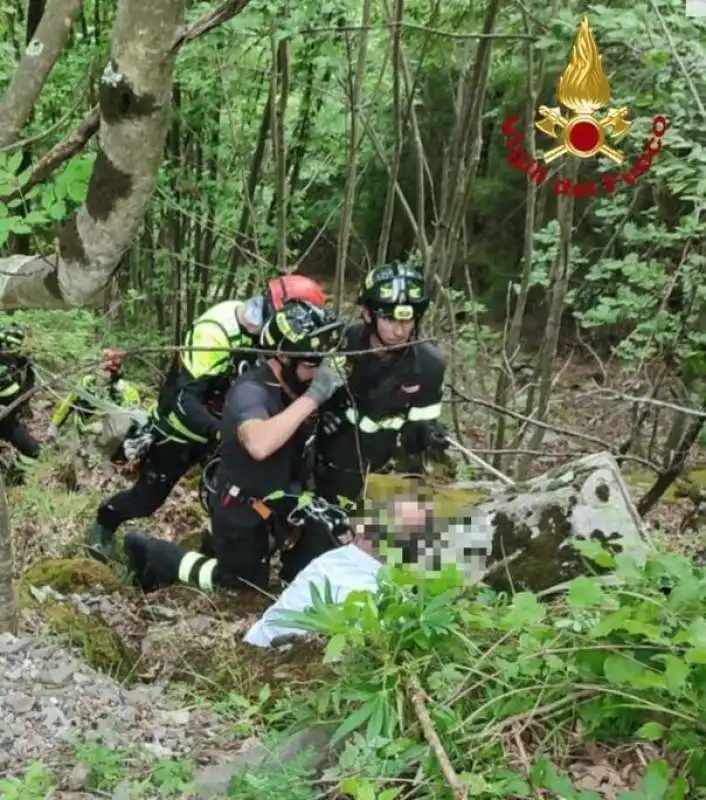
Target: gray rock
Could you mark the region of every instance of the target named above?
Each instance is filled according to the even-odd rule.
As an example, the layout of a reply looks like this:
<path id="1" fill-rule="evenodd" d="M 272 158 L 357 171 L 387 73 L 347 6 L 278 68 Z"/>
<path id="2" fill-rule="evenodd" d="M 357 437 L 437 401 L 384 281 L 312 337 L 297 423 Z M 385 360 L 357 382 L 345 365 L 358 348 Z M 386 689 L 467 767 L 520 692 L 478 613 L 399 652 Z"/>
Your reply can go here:
<path id="1" fill-rule="evenodd" d="M 42 683 L 53 685 L 62 685 L 71 680 L 75 672 L 75 665 L 69 662 L 43 670 L 40 674 L 39 679 Z"/>
<path id="2" fill-rule="evenodd" d="M 164 724 L 176 726 L 185 726 L 189 722 L 190 716 L 190 712 L 187 710 L 169 710 L 167 711 L 160 711 L 157 715 L 157 719 Z"/>
<path id="3" fill-rule="evenodd" d="M 5 703 L 15 714 L 23 714 L 29 712 L 34 708 L 36 701 L 34 697 L 20 692 L 10 692 L 5 699 Z"/>
<path id="4" fill-rule="evenodd" d="M 67 787 L 70 791 L 77 792 L 84 790 L 86 787 L 90 772 L 90 768 L 85 764 L 79 762 L 72 769 L 66 781 Z"/>
<path id="5" fill-rule="evenodd" d="M 598 453 L 572 462 L 516 487 L 505 487 L 488 501 L 469 509 L 468 517 L 463 523 L 450 526 L 430 553 L 421 557 L 439 556 L 441 563 L 457 563 L 471 582 L 482 578 L 496 589 L 507 590 L 511 584 L 517 590 L 537 591 L 562 584 L 585 571 L 585 563 L 575 546 L 576 542 L 594 539 L 611 551 L 627 553 L 639 559 L 644 558 L 651 544 L 648 534 L 634 506 L 616 460 L 610 453 Z"/>
<path id="6" fill-rule="evenodd" d="M 255 774 L 263 773 L 275 765 L 283 766 L 297 759 L 304 751 L 311 749 L 312 755 L 310 765 L 314 770 L 323 764 L 329 756 L 329 744 L 336 726 L 324 725 L 305 729 L 294 734 L 283 743 L 273 750 L 268 749 L 264 744 L 258 743 L 242 751 L 226 763 L 202 768 L 194 776 L 194 786 L 200 798 L 223 797 L 232 778 L 244 771 Z"/>
<path id="7" fill-rule="evenodd" d="M 10 633 L 2 633 L 0 636 L 0 655 L 11 654 L 17 653 L 28 648 L 32 641 L 30 637 L 21 638 L 17 637 Z"/>

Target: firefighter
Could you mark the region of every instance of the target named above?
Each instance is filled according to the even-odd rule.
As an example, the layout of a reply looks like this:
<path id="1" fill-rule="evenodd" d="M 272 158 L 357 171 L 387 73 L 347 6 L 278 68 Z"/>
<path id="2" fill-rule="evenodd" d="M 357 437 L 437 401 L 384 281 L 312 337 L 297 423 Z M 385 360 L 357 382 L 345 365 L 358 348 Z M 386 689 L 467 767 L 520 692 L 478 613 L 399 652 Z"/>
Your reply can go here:
<path id="1" fill-rule="evenodd" d="M 0 414 L 4 411 L 22 396 L 31 391 L 36 386 L 36 376 L 32 360 L 22 352 L 26 333 L 21 326 L 11 323 L 0 325 Z M 5 482 L 9 485 L 23 484 L 25 468 L 40 456 L 41 446 L 29 431 L 21 418 L 28 407 L 29 398 L 16 405 L 0 422 L 0 439 L 13 445 L 18 454 L 12 464 L 3 468 Z"/>
<path id="2" fill-rule="evenodd" d="M 184 347 L 175 357 L 148 424 L 122 444 L 127 460 L 138 460 L 138 477 L 133 487 L 105 500 L 99 507 L 96 519 L 88 533 L 88 548 L 96 559 L 106 561 L 114 554 L 114 535 L 121 524 L 131 519 L 149 517 L 161 507 L 180 478 L 194 466 L 205 461 L 217 445 L 220 433 L 219 420 L 223 399 L 234 376 L 246 370 L 254 360 L 253 353 L 238 352 L 238 348 L 252 348 L 265 319 L 292 297 L 300 297 L 322 305 L 326 302 L 325 291 L 315 282 L 301 275 L 287 275 L 270 281 L 264 297 L 255 297 L 245 301 L 224 301 L 214 306 L 198 318 L 187 335 Z"/>
<path id="3" fill-rule="evenodd" d="M 102 426 L 100 418 L 106 409 L 100 409 L 95 403 L 122 407 L 139 406 L 140 396 L 137 388 L 123 377 L 122 366 L 122 356 L 116 349 L 106 349 L 103 353 L 103 360 L 98 374 L 89 373 L 80 380 L 80 391 L 72 391 L 55 411 L 46 435 L 49 441 L 56 439 L 60 428 L 72 417 L 77 431 L 81 436 L 87 433 L 100 433 Z"/>
<path id="4" fill-rule="evenodd" d="M 180 581 L 209 591 L 220 586 L 235 588 L 265 587 L 268 583 L 270 558 L 275 549 L 281 551 L 281 578 L 288 582 L 315 557 L 339 545 L 339 537 L 349 531 L 348 517 L 341 509 L 301 490 L 305 480 L 302 470 L 304 449 L 311 433 L 312 415 L 345 381 L 341 362 L 327 356 L 339 346 L 342 323 L 329 311 L 305 301 L 290 301 L 266 324 L 261 337 L 262 347 L 277 352 L 237 379 L 228 392 L 223 411 L 221 454 L 209 499 L 211 530 L 199 553 L 141 533 L 127 532 L 124 542 L 126 554 L 140 586 L 146 591 Z"/>
<path id="5" fill-rule="evenodd" d="M 349 356 L 350 370 L 348 385 L 340 390 L 322 410 L 321 421 L 316 438 L 316 493 L 351 511 L 359 506 L 367 472 L 380 470 L 392 457 L 399 444 L 407 454 L 440 453 L 448 449 L 445 427 L 439 422 L 446 362 L 437 347 L 417 341 L 421 321 L 429 303 L 423 276 L 417 269 L 404 263 L 377 267 L 368 273 L 357 301 L 362 307 L 362 320 L 348 328 L 343 351 L 349 352 L 379 349 L 360 355 Z M 400 349 L 386 350 L 379 348 L 401 345 Z"/>

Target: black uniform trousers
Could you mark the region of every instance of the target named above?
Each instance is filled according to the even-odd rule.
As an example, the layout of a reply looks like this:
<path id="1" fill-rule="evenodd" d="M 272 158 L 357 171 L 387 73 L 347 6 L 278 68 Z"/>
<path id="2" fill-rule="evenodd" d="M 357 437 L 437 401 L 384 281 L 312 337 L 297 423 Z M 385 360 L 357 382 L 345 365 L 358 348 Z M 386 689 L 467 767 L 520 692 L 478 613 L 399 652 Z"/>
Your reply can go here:
<path id="1" fill-rule="evenodd" d="M 140 459 L 138 476 L 134 485 L 129 489 L 113 496 L 102 503 L 98 508 L 97 521 L 104 529 L 114 532 L 125 522 L 132 519 L 149 517 L 162 506 L 178 481 L 195 465 L 204 461 L 213 448 L 206 444 L 186 444 L 167 439 L 157 439 Z"/>
<path id="2" fill-rule="evenodd" d="M 218 566 L 214 574 L 214 584 L 230 587 L 242 586 L 240 577 L 264 589 L 269 582 L 271 547 L 279 550 L 281 563 L 280 578 L 289 584 L 312 559 L 337 546 L 336 542 L 324 531 L 308 525 L 297 531 L 298 537 L 294 546 L 288 549 L 282 549 L 285 531 L 281 532 L 274 527 L 277 523 L 257 519 L 254 512 L 235 503 L 229 505 L 224 502 L 224 493 L 214 494 L 211 506 L 211 533 L 206 535 L 202 544 L 202 553 L 218 560 Z"/>
<path id="3" fill-rule="evenodd" d="M 317 435 L 315 475 L 314 480 L 315 493 L 332 503 L 341 505 L 342 500 L 358 506 L 361 500 L 367 473 L 380 471 L 395 454 L 398 432 L 391 430 L 384 430 L 366 434 L 347 422 L 343 422 L 340 428 L 332 435 L 327 435 L 320 431 Z"/>
<path id="4" fill-rule="evenodd" d="M 237 503 L 224 503 L 224 493 L 214 494 L 211 499 L 211 534 L 205 534 L 198 553 L 188 551 L 183 546 L 141 533 L 127 533 L 124 540 L 126 553 L 140 585 L 145 592 L 179 582 L 186 583 L 206 591 L 219 588 L 242 589 L 265 588 L 269 585 L 270 561 L 272 550 L 271 533 L 274 537 L 275 549 L 283 544 L 269 523 L 259 518 L 253 511 Z M 329 533 L 311 523 L 303 528 L 296 544 L 290 549 L 280 550 L 280 578 L 289 584 L 315 557 L 339 546 Z"/>

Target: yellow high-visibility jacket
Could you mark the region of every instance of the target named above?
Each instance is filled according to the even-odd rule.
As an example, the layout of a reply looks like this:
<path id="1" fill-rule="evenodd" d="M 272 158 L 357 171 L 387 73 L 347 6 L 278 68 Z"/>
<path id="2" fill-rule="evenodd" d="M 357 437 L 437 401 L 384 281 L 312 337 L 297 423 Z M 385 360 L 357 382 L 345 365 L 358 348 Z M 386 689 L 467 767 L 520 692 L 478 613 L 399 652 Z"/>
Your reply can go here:
<path id="1" fill-rule="evenodd" d="M 241 329 L 237 317 L 237 309 L 244 304 L 240 301 L 224 301 L 214 306 L 197 319 L 186 336 L 183 348 L 176 354 L 159 396 L 157 407 L 153 413 L 153 424 L 165 437 L 187 444 L 206 444 L 217 440 L 220 432 L 219 412 L 233 376 L 243 371 L 255 358 L 249 353 L 237 354 L 237 348 L 254 346 L 250 333 Z M 211 348 L 207 350 L 197 350 L 192 348 Z"/>

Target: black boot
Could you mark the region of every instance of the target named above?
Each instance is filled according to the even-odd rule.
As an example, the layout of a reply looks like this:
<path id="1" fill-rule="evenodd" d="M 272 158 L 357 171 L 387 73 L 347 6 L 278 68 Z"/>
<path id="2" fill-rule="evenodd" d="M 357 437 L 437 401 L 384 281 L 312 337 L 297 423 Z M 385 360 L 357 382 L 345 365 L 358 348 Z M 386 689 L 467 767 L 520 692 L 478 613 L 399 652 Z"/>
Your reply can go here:
<path id="1" fill-rule="evenodd" d="M 103 563 L 107 563 L 111 560 L 115 560 L 115 532 L 95 521 L 89 530 L 87 536 L 87 543 L 89 554 L 95 559 Z"/>
<path id="2" fill-rule="evenodd" d="M 190 551 L 179 545 L 140 532 L 130 532 L 124 536 L 124 547 L 130 568 L 134 571 L 135 581 L 145 593 L 180 582 L 195 586 L 205 591 L 213 590 L 213 575 L 218 563 L 199 552 Z"/>

